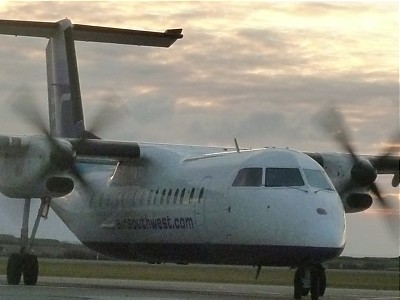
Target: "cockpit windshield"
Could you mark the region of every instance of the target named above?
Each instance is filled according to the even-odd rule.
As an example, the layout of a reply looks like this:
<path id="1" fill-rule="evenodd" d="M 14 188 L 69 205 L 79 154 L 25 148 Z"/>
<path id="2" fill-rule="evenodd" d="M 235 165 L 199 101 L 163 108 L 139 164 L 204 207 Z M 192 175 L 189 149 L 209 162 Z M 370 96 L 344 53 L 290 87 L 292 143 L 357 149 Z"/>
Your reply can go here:
<path id="1" fill-rule="evenodd" d="M 316 188 L 326 190 L 333 190 L 333 188 L 322 171 L 319 170 L 303 169 L 307 181 L 310 186 Z"/>
<path id="2" fill-rule="evenodd" d="M 232 185 L 235 186 L 250 186 L 254 187 L 261 186 L 262 184 L 262 168 L 242 168 L 238 173 Z"/>
<path id="3" fill-rule="evenodd" d="M 305 185 L 299 169 L 295 168 L 266 168 L 265 175 L 265 187 L 281 187 L 288 186 L 286 187 L 295 186 L 303 186 Z"/>
<path id="4" fill-rule="evenodd" d="M 309 186 L 323 190 L 335 190 L 329 181 L 326 176 L 321 170 L 303 169 L 305 180 L 300 170 L 297 168 L 265 168 L 265 178 L 263 183 L 263 168 L 259 167 L 247 167 L 240 170 L 233 182 L 232 186 L 237 187 L 259 187 L 263 186 L 268 187 L 301 187 L 306 185 L 305 181 L 306 180 Z"/>

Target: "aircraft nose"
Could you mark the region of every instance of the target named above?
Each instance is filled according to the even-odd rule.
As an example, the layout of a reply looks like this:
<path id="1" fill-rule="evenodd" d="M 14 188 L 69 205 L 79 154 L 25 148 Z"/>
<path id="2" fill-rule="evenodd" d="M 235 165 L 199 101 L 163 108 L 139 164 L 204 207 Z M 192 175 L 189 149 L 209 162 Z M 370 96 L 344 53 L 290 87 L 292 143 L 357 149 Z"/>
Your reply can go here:
<path id="1" fill-rule="evenodd" d="M 320 229 L 318 233 L 316 231 L 315 235 L 317 239 L 316 243 L 323 247 L 340 248 L 344 247 L 345 241 L 345 230 L 342 223 L 332 223 L 321 228 Z"/>
<path id="2" fill-rule="evenodd" d="M 315 209 L 314 215 L 314 219 L 315 223 L 312 230 L 312 235 L 315 236 L 315 242 L 321 246 L 337 248 L 343 248 L 345 244 L 346 225 L 344 213 L 343 209 L 338 205 L 333 204 L 328 206 L 324 205 L 318 205 Z"/>

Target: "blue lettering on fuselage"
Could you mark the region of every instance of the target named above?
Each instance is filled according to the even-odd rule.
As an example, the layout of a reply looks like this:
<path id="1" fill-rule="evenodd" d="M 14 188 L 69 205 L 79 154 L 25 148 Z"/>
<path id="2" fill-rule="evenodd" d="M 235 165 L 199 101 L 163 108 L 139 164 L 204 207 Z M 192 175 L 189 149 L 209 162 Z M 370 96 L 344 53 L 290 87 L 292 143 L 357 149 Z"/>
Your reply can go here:
<path id="1" fill-rule="evenodd" d="M 139 218 L 124 218 L 116 220 L 116 225 L 117 229 L 122 230 L 165 230 L 188 229 L 194 229 L 195 227 L 193 219 L 190 217 L 178 217 L 172 218 L 168 216 L 164 217 L 154 218 L 149 218 L 146 216 Z"/>

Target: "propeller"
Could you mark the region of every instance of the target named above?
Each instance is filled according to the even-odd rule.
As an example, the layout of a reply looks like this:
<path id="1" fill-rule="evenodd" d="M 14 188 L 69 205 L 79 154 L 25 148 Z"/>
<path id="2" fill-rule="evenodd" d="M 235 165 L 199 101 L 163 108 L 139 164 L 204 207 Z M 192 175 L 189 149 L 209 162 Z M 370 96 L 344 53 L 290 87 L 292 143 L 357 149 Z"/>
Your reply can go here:
<path id="1" fill-rule="evenodd" d="M 320 119 L 322 126 L 325 130 L 346 152 L 350 154 L 353 165 L 351 171 L 351 178 L 344 186 L 341 192 L 342 193 L 348 192 L 355 187 L 368 187 L 371 192 L 376 196 L 377 202 L 383 209 L 391 209 L 393 208 L 389 203 L 382 195 L 381 189 L 378 186 L 375 181 L 377 177 L 377 171 L 376 167 L 384 163 L 396 149 L 395 145 L 399 143 L 400 139 L 400 134 L 396 134 L 391 140 L 388 147 L 386 147 L 373 163 L 369 160 L 358 155 L 352 144 L 348 128 L 342 115 L 335 108 L 331 108 L 323 113 Z M 393 223 L 389 220 L 391 229 L 395 228 Z"/>
<path id="2" fill-rule="evenodd" d="M 121 107 L 115 108 L 119 105 L 113 105 L 116 98 L 110 96 L 104 99 L 105 104 L 96 112 L 94 117 L 89 125 L 87 130 L 84 130 L 74 143 L 62 138 L 57 138 L 51 135 L 47 125 L 47 121 L 39 111 L 38 107 L 31 91 L 25 87 L 21 87 L 17 93 L 10 97 L 9 102 L 12 110 L 24 119 L 44 136 L 48 142 L 50 147 L 50 160 L 48 164 L 42 168 L 42 171 L 38 174 L 39 178 L 46 177 L 52 169 L 63 170 L 67 171 L 82 184 L 85 188 L 90 190 L 89 184 L 75 164 L 76 156 L 76 151 L 85 147 L 87 141 L 93 139 L 99 139 L 96 133 L 109 126 L 117 114 L 119 120 L 126 115 L 121 112 Z M 130 152 L 135 153 L 136 149 L 128 148 Z"/>
<path id="3" fill-rule="evenodd" d="M 11 109 L 20 116 L 43 135 L 48 142 L 50 149 L 50 160 L 48 164 L 44 166 L 38 175 L 39 178 L 45 178 L 54 167 L 58 170 L 68 171 L 75 178 L 86 188 L 89 188 L 89 184 L 82 175 L 75 163 L 76 153 L 71 144 L 67 141 L 53 137 L 50 133 L 43 118 L 36 105 L 34 105 L 35 101 L 30 92 L 23 88 L 19 93 L 12 98 Z"/>

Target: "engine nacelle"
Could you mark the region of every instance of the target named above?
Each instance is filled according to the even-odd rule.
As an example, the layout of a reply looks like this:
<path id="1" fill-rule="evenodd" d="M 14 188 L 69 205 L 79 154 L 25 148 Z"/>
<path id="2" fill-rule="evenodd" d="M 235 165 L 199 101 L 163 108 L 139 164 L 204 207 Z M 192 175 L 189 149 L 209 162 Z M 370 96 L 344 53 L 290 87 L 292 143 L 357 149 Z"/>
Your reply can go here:
<path id="1" fill-rule="evenodd" d="M 0 156 L 0 192 L 6 196 L 12 198 L 30 198 L 59 197 L 67 194 L 72 191 L 74 184 L 71 178 L 60 176 L 64 171 L 68 169 L 73 161 L 71 158 L 72 154 L 72 147 L 69 142 L 61 140 L 57 141 L 57 145 L 52 147 L 47 137 L 29 137 L 13 137 L 8 141 L 4 138 L 0 141 L 1 145 Z"/>
<path id="2" fill-rule="evenodd" d="M 351 193 L 346 197 L 345 201 L 343 201 L 346 214 L 347 213 L 355 213 L 363 211 L 371 207 L 373 200 L 371 196 L 367 193 Z"/>

